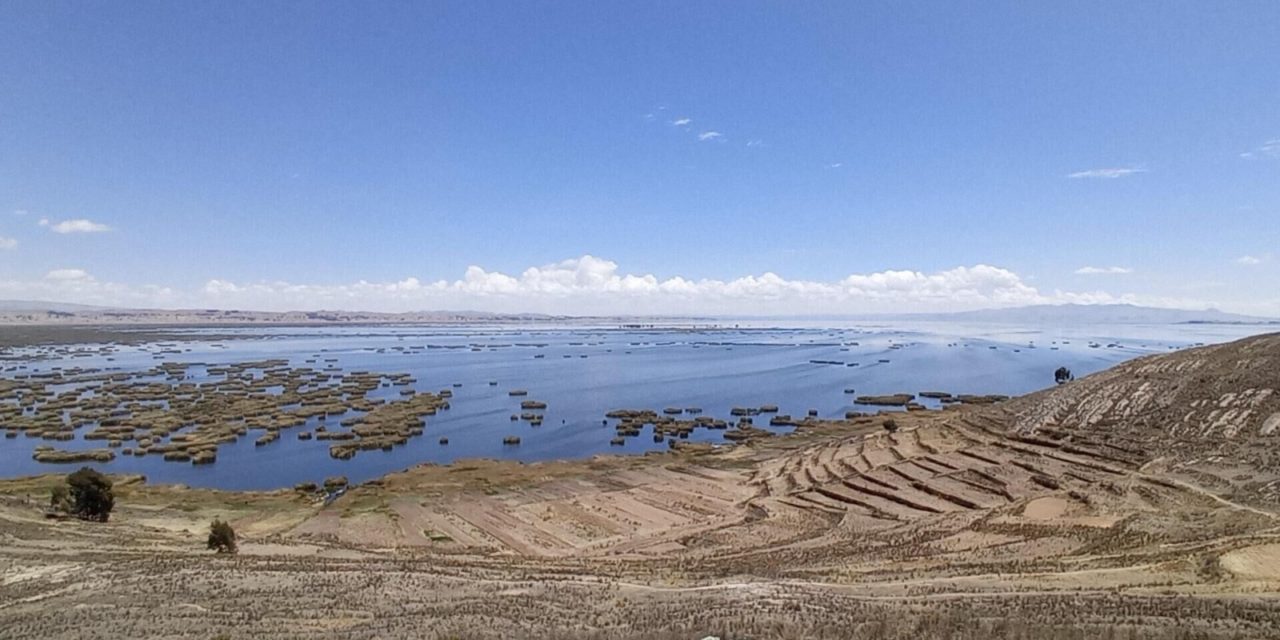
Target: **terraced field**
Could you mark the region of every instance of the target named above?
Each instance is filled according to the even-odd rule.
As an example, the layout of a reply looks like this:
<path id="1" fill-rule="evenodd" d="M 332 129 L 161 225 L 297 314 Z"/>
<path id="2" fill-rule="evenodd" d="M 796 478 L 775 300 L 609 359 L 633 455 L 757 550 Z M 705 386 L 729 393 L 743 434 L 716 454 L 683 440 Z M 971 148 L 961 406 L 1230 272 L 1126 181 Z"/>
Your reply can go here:
<path id="1" fill-rule="evenodd" d="M 0 486 L 0 625 L 11 637 L 347 637 L 766 638 L 1266 638 L 1280 627 L 1280 466 L 1275 457 L 1280 415 L 1280 335 L 1133 361 L 1104 373 L 1007 402 L 805 423 L 793 434 L 716 450 L 692 448 L 642 456 L 522 465 L 487 461 L 418 467 L 355 487 L 328 504 L 291 491 L 241 494 L 122 483 L 116 515 L 108 525 L 44 520 L 41 500 L 56 477 L 9 481 Z M 212 517 L 228 517 L 244 539 L 238 558 L 213 557 L 202 550 L 203 535 Z"/>

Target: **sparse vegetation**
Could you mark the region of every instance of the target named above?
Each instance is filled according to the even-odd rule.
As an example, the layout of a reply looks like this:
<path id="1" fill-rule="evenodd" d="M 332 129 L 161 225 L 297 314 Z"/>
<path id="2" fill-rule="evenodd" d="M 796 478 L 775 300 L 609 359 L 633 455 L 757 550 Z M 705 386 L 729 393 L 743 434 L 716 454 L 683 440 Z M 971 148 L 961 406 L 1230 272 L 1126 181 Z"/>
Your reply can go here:
<path id="1" fill-rule="evenodd" d="M 67 486 L 63 485 L 54 485 L 50 491 L 50 503 L 49 507 L 53 511 L 61 513 L 70 513 L 74 511 L 74 504 L 72 500 Z"/>
<path id="2" fill-rule="evenodd" d="M 617 410 L 606 421 L 622 437 L 643 425 L 672 444 L 669 454 L 527 464 L 482 459 L 449 466 L 425 465 L 363 483 L 338 503 L 322 504 L 310 486 L 254 494 L 149 486 L 115 477 L 123 513 L 112 527 L 68 526 L 31 517 L 31 496 L 49 495 L 50 506 L 76 504 L 64 477 L 45 476 L 0 482 L 0 531 L 15 543 L 0 546 L 0 601 L 0 628 L 13 637 L 72 638 L 91 630 L 102 639 L 166 636 L 296 637 L 300 628 L 349 637 L 628 639 L 742 638 L 1152 640 L 1230 640 L 1271 637 L 1280 610 L 1273 587 L 1280 578 L 1280 547 L 1274 539 L 1277 460 L 1266 425 L 1280 410 L 1280 395 L 1269 393 L 1280 358 L 1280 336 L 1193 354 L 1146 359 L 1023 398 L 966 403 L 946 411 L 853 411 L 843 420 L 769 417 L 796 426 L 794 437 L 752 438 L 763 408 L 745 408 L 727 431 L 748 444 L 723 448 L 681 439 L 679 433 L 718 427 L 663 411 Z M 265 542 L 232 563 L 181 551 L 215 514 L 234 514 L 236 527 Z M 209 548 L 224 553 L 226 536 L 220 519 L 209 525 Z M 67 589 L 72 580 L 109 585 L 112 607 L 100 606 L 103 589 Z M 324 488 L 339 491 L 348 481 L 333 476 Z"/>
<path id="3" fill-rule="evenodd" d="M 221 554 L 233 554 L 237 552 L 237 540 L 235 531 L 229 523 L 219 519 L 214 519 L 210 526 L 210 531 L 207 541 L 207 548 Z"/>
<path id="4" fill-rule="evenodd" d="M 106 523 L 114 506 L 113 482 L 98 471 L 85 467 L 67 476 L 70 512 L 81 519 Z"/>

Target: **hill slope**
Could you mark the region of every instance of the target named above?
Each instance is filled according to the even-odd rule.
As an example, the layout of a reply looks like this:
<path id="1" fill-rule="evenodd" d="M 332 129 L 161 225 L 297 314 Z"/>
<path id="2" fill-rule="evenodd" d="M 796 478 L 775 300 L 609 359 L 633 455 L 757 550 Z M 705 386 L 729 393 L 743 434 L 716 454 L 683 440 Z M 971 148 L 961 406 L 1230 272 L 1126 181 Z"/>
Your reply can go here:
<path id="1" fill-rule="evenodd" d="M 0 481 L 0 626 L 12 637 L 55 638 L 213 637 L 293 638 L 303 634 L 352 638 L 607 638 L 790 637 L 932 639 L 1127 638 L 1231 640 L 1272 637 L 1280 616 L 1280 524 L 1277 459 L 1280 334 L 1137 360 L 1100 374 L 1002 404 L 805 422 L 794 434 L 737 447 L 532 464 L 492 461 L 416 467 L 355 487 L 332 502 L 297 492 L 238 493 L 146 485 L 137 478 L 117 478 L 116 508 L 109 523 L 47 520 L 43 511 L 56 476 Z M 240 556 L 233 560 L 205 553 L 203 532 L 214 517 L 228 519 L 240 536 Z"/>
<path id="2" fill-rule="evenodd" d="M 1225 441 L 1243 442 L 1280 433 L 1280 334 L 1266 334 L 1223 345 L 1198 348 L 1134 360 L 1069 384 L 1018 399 L 1008 407 L 1017 413 L 1016 430 L 1025 433 L 1048 427 L 1104 433 L 1126 430 L 1133 437 L 1158 437 L 1166 444 L 1185 442 L 1209 444 Z"/>
<path id="3" fill-rule="evenodd" d="M 1139 463 L 1144 470 L 1163 471 L 1204 484 L 1235 499 L 1272 504 L 1280 501 L 1280 380 L 1280 334 L 1267 334 L 1224 344 L 1137 359 L 1080 380 L 1013 400 L 991 411 L 994 420 L 1004 425 L 1014 437 L 1039 439 L 1067 446 L 1084 446 Z"/>

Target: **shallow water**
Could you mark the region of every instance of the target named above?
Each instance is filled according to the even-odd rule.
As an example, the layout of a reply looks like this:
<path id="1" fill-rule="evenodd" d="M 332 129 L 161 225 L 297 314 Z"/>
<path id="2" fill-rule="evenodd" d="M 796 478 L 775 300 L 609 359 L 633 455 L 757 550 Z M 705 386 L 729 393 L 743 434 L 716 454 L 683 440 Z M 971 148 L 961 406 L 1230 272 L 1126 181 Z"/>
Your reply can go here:
<path id="1" fill-rule="evenodd" d="M 4 377 L 74 367 L 140 372 L 163 362 L 222 364 L 274 358 L 287 359 L 292 366 L 412 374 L 420 391 L 453 390 L 452 409 L 427 419 L 426 433 L 391 451 L 363 451 L 349 461 L 331 459 L 325 441 L 299 441 L 286 431 L 278 442 L 255 448 L 253 433 L 219 449 L 217 463 L 204 466 L 119 455 L 113 462 L 88 464 L 115 473 L 144 473 L 154 482 L 233 489 L 270 489 L 342 473 L 356 483 L 425 462 L 442 463 L 477 457 L 530 461 L 661 450 L 666 443 L 653 443 L 651 427 L 621 446 L 609 445 L 615 428 L 601 423 L 607 411 L 623 408 L 701 407 L 706 415 L 728 420 L 731 407 L 777 404 L 783 413 L 801 417 L 814 408 L 821 417 L 841 417 L 847 412 L 877 409 L 853 404 L 847 388 L 865 394 L 936 392 L 1019 395 L 1051 385 L 1055 368 L 1066 365 L 1079 377 L 1131 358 L 1198 344 L 1222 342 L 1265 331 L 1266 327 L 1222 325 L 1096 325 L 1071 328 L 925 322 L 885 324 L 790 323 L 784 327 L 757 322 L 729 328 L 626 330 L 613 327 L 428 327 L 260 328 L 237 330 L 245 339 L 212 341 L 200 339 L 201 330 L 189 330 L 193 341 L 116 348 L 113 353 L 68 353 L 33 361 L 34 349 L 14 350 L 4 364 Z M 39 464 L 30 457 L 40 438 L 0 439 L 0 476 L 70 471 L 82 465 Z M 542 427 L 509 420 L 524 398 L 507 395 L 514 388 L 528 389 L 528 398 L 548 402 Z M 77 440 L 51 444 L 62 449 L 98 448 L 104 442 Z M 720 443 L 722 431 L 698 429 L 688 439 Z M 502 445 L 506 435 L 521 436 L 520 446 Z M 200 379 L 202 369 L 194 366 L 188 373 Z"/>

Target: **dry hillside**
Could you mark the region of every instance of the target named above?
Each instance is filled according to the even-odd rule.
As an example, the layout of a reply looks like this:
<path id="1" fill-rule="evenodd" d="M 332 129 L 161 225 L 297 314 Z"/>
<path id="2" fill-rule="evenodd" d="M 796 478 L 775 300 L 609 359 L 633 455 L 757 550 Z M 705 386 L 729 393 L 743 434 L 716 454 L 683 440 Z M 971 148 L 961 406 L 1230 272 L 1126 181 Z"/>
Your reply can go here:
<path id="1" fill-rule="evenodd" d="M 480 461 L 411 469 L 353 489 L 328 506 L 291 492 L 240 494 L 123 483 L 116 516 L 106 525 L 43 519 L 41 501 L 54 477 L 7 481 L 0 488 L 0 628 L 14 638 L 410 637 L 681 638 L 1267 638 L 1280 626 L 1280 502 L 1276 497 L 1280 426 L 1280 335 L 1136 360 L 1103 373 L 1002 404 L 896 414 L 892 432 L 881 417 L 805 425 L 798 434 L 724 450 L 524 465 Z M 229 518 L 243 539 L 238 557 L 216 557 L 203 550 L 203 537 L 213 516 Z"/>

